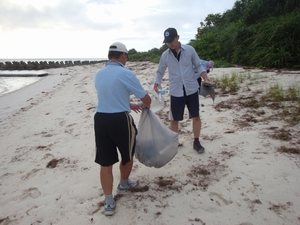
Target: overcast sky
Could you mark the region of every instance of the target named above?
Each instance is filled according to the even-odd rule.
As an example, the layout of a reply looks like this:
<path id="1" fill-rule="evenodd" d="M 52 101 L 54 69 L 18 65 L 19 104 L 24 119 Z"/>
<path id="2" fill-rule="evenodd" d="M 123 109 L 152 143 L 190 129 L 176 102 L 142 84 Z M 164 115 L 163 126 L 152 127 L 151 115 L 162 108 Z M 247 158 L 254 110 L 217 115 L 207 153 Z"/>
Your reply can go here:
<path id="1" fill-rule="evenodd" d="M 208 14 L 222 13 L 232 8 L 236 0 L 0 0 L 0 58 L 4 59 L 11 58 L 106 58 L 109 45 L 116 41 L 124 42 L 128 50 L 134 48 L 138 51 L 147 51 L 153 48 L 161 48 L 164 30 L 169 27 L 175 27 L 180 35 L 180 41 L 185 44 L 194 39 L 201 21 L 203 22 Z"/>

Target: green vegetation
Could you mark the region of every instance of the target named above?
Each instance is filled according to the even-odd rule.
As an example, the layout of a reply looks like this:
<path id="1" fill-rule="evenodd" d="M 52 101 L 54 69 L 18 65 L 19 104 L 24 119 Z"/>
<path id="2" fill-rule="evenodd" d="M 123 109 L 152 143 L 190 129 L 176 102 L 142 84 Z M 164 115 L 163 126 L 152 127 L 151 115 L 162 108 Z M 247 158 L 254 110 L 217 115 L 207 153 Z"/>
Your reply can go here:
<path id="1" fill-rule="evenodd" d="M 261 97 L 261 99 L 267 102 L 271 102 L 274 104 L 270 104 L 273 106 L 275 105 L 280 110 L 278 114 L 291 125 L 295 125 L 299 123 L 300 121 L 300 87 L 295 85 L 290 86 L 286 89 L 284 89 L 281 85 L 277 84 L 273 84 L 267 91 L 265 95 Z M 277 103 L 277 105 L 275 104 L 274 103 Z"/>
<path id="2" fill-rule="evenodd" d="M 211 14 L 207 16 L 204 23 L 200 23 L 200 27 L 196 36 L 196 40 L 191 43 L 199 53 L 200 51 L 203 58 L 222 58 L 226 61 L 236 64 L 247 66 L 252 66 L 264 68 L 284 68 L 289 67 L 300 68 L 300 2 L 292 0 L 243 0 L 235 2 L 233 9 L 226 11 L 223 15 L 217 14 Z"/>
<path id="3" fill-rule="evenodd" d="M 167 45 L 165 45 L 160 48 L 161 49 L 154 48 L 146 52 L 138 52 L 134 49 L 130 49 L 128 52 L 131 61 L 149 61 L 154 63 L 158 63 L 161 55 L 167 48 Z"/>
<path id="4" fill-rule="evenodd" d="M 228 67 L 233 65 L 252 66 L 262 68 L 289 68 L 300 69 L 300 0 L 237 0 L 232 9 L 222 14 L 208 14 L 204 22 L 200 22 L 195 39 L 190 41 L 188 44 L 192 45 L 196 50 L 200 58 L 208 60 L 212 59 L 215 63 L 215 67 Z M 133 54 L 129 56 L 135 61 L 145 61 L 158 62 L 161 54 L 168 47 L 164 45 L 159 49 L 155 48 L 145 52 L 138 52 L 133 49 L 131 50 Z"/>
<path id="5" fill-rule="evenodd" d="M 287 122 L 291 125 L 297 125 L 300 121 L 300 86 L 296 84 L 286 87 L 284 87 L 278 83 L 272 83 L 268 85 L 265 91 L 255 91 L 255 93 L 251 94 L 247 97 L 242 97 L 234 101 L 230 100 L 227 104 L 223 102 L 219 105 L 216 106 L 216 108 L 222 107 L 225 108 L 232 108 L 234 103 L 243 107 L 257 109 L 263 107 L 267 107 L 278 111 L 274 114 Z M 246 83 L 246 86 L 258 80 L 267 79 L 267 77 L 255 74 L 253 76 L 250 72 L 242 73 L 237 73 L 233 71 L 231 74 L 224 74 L 219 78 L 212 78 L 212 80 L 220 89 L 222 94 L 231 94 L 235 95 L 237 91 L 241 89 L 241 84 Z M 250 91 L 250 88 L 247 89 Z M 247 83 L 248 81 L 251 83 Z"/>
<path id="6" fill-rule="evenodd" d="M 220 87 L 222 92 L 225 93 L 233 93 L 237 92 L 240 88 L 239 84 L 243 83 L 246 79 L 253 79 L 251 74 L 250 72 L 244 73 L 238 73 L 234 71 L 232 71 L 230 75 L 228 74 L 221 74 L 223 75 L 219 78 L 211 78 L 212 81 L 219 87 Z"/>

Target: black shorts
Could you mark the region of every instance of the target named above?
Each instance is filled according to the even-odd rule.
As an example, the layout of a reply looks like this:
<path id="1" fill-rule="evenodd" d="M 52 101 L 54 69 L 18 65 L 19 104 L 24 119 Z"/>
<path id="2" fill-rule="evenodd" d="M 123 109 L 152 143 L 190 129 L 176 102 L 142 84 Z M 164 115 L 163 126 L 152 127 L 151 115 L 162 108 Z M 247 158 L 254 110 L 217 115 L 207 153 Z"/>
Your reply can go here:
<path id="1" fill-rule="evenodd" d="M 135 149 L 137 130 L 132 117 L 128 112 L 114 113 L 101 113 L 97 112 L 94 117 L 94 127 L 95 133 L 96 151 L 95 162 L 103 166 L 110 166 L 119 161 L 117 147 L 121 156 L 122 164 L 124 165 L 131 160 L 135 152 Z"/>
<path id="2" fill-rule="evenodd" d="M 199 117 L 199 96 L 198 91 L 188 96 L 178 97 L 171 96 L 170 105 L 170 119 L 172 120 L 179 121 L 183 120 L 185 105 L 187 106 L 189 112 L 190 118 L 197 117 Z"/>

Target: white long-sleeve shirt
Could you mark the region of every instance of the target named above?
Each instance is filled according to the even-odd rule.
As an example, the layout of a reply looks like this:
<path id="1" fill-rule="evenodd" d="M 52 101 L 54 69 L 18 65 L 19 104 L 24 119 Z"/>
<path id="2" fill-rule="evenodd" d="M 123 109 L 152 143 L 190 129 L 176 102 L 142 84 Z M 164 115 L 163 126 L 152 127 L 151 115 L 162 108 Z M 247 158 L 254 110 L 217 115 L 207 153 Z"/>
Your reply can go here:
<path id="1" fill-rule="evenodd" d="M 195 67 L 199 74 L 206 71 L 202 64 L 200 59 L 195 50 L 192 46 L 181 44 L 181 47 L 178 53 L 178 55 L 180 51 L 180 57 L 179 62 L 172 52 L 169 48 L 165 51 L 164 51 L 160 59 L 154 82 L 160 85 L 165 72 L 168 67 L 169 79 L 169 94 L 176 97 L 180 97 L 184 96 L 183 86 L 184 86 L 186 94 L 189 95 L 193 94 L 198 91 L 199 85 L 195 76 L 194 67 Z"/>

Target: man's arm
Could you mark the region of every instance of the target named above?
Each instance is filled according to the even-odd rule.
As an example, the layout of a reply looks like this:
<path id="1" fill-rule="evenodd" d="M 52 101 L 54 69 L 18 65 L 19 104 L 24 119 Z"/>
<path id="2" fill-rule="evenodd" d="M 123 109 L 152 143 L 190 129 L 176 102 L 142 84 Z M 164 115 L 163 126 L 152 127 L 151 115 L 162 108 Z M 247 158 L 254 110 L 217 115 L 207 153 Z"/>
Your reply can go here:
<path id="1" fill-rule="evenodd" d="M 155 83 L 153 87 L 153 90 L 157 92 L 158 92 L 158 88 L 159 84 Z"/>
<path id="2" fill-rule="evenodd" d="M 163 53 L 160 59 L 160 60 L 157 71 L 156 72 L 156 77 L 155 75 L 153 90 L 157 92 L 158 92 L 158 87 L 161 87 L 161 82 L 167 67 L 167 65 L 164 59 L 164 53 Z"/>
<path id="3" fill-rule="evenodd" d="M 198 55 L 196 51 L 193 47 L 191 47 L 192 49 L 193 54 L 192 57 L 192 61 L 193 65 L 196 69 L 197 72 L 200 73 L 200 78 L 201 76 L 204 80 L 205 81 L 209 81 L 209 78 L 207 76 L 206 67 L 205 69 L 202 63 L 202 61 Z"/>
<path id="4" fill-rule="evenodd" d="M 143 98 L 139 99 L 143 102 L 143 104 L 142 108 L 146 108 L 144 107 L 149 108 L 150 108 L 151 102 L 151 98 L 147 93 Z"/>
<path id="5" fill-rule="evenodd" d="M 210 81 L 210 79 L 208 77 L 206 72 L 202 72 L 200 75 L 203 79 L 205 81 Z"/>
<path id="6" fill-rule="evenodd" d="M 139 99 L 142 101 L 142 104 L 130 103 L 130 109 L 137 113 L 142 112 L 140 111 L 144 108 L 150 108 L 151 102 L 151 98 L 147 93 L 143 98 Z"/>

